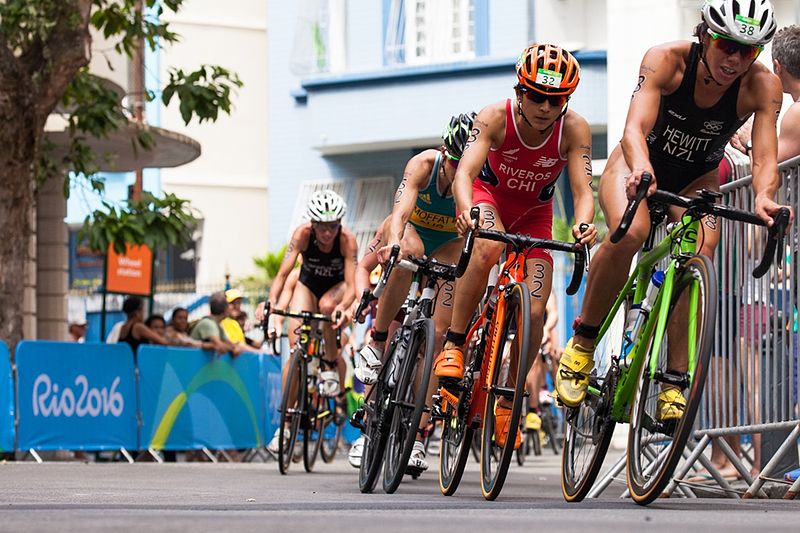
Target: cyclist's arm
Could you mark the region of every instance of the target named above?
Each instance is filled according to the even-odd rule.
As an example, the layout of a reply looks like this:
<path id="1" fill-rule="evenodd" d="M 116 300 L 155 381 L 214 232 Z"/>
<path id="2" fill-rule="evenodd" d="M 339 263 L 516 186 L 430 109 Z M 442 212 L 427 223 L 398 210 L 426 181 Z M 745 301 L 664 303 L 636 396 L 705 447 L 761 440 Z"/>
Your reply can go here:
<path id="1" fill-rule="evenodd" d="M 465 146 L 463 155 L 456 171 L 453 187 L 453 192 L 460 222 L 459 229 L 463 231 L 462 224 L 468 220 L 470 210 L 473 205 L 472 185 L 474 178 L 478 176 L 491 148 L 504 133 L 505 123 L 505 102 L 501 105 L 495 104 L 488 106 L 481 110 L 474 120 L 471 134 Z"/>
<path id="2" fill-rule="evenodd" d="M 752 184 L 755 195 L 755 213 L 770 225 L 772 221 L 772 217 L 780 206 L 774 202 L 775 195 L 780 185 L 780 179 L 777 166 L 778 157 L 777 120 L 782 104 L 782 89 L 779 78 L 765 69 L 755 73 L 750 81 L 753 91 L 754 114 L 752 144 Z"/>
<path id="3" fill-rule="evenodd" d="M 406 165 L 402 180 L 395 194 L 394 204 L 388 227 L 387 238 L 384 246 L 391 246 L 401 242 L 406 224 L 411 216 L 419 191 L 424 182 L 431 172 L 431 164 L 426 160 L 425 151 L 411 158 Z"/>
<path id="4" fill-rule="evenodd" d="M 573 198 L 575 225 L 572 230 L 574 238 L 580 238 L 582 243 L 592 245 L 596 237 L 596 232 L 592 224 L 594 217 L 594 198 L 591 186 L 592 180 L 592 168 L 591 161 L 592 147 L 591 132 L 587 121 L 576 113 L 569 113 L 565 120 L 567 157 L 569 182 Z M 590 226 L 585 232 L 581 232 L 578 226 L 583 223 Z"/>
<path id="5" fill-rule="evenodd" d="M 636 177 L 628 186 L 636 186 L 643 171 L 653 174 L 653 168 L 649 158 L 649 150 L 646 142 L 646 138 L 653 128 L 657 119 L 662 95 L 668 90 L 667 85 L 674 77 L 676 65 L 675 53 L 666 47 L 661 46 L 650 49 L 645 55 L 640 66 L 638 80 L 631 99 L 621 144 L 624 157 L 628 167 Z M 655 190 L 656 175 L 650 189 Z"/>
<path id="6" fill-rule="evenodd" d="M 358 247 L 356 239 L 354 235 L 348 231 L 343 231 L 340 245 L 344 260 L 345 267 L 344 272 L 345 283 L 344 292 L 341 302 L 337 305 L 336 310 L 341 312 L 344 318 L 346 310 L 350 308 L 355 298 L 355 278 L 356 268 L 358 264 Z M 341 319 L 337 325 L 341 324 L 343 320 Z"/>
<path id="7" fill-rule="evenodd" d="M 273 281 L 269 294 L 269 302 L 272 307 L 276 306 L 288 276 L 294 267 L 300 252 L 305 249 L 308 245 L 311 229 L 309 224 L 303 224 L 294 231 L 278 273 Z"/>

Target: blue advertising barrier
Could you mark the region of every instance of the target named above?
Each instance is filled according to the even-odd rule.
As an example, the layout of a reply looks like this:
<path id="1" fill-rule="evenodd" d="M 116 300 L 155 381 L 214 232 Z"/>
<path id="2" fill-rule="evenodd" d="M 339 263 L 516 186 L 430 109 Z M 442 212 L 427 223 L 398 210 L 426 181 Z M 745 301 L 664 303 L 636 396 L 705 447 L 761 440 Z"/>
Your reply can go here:
<path id="1" fill-rule="evenodd" d="M 17 345 L 16 356 L 18 387 L 18 450 L 35 449 L 39 450 L 70 449 L 99 450 L 124 448 L 137 449 L 136 391 L 133 354 L 127 344 L 74 343 L 43 341 L 23 341 Z"/>
<path id="2" fill-rule="evenodd" d="M 140 406 L 142 422 L 141 447 L 172 450 L 208 448 L 216 449 L 251 448 L 263 445 L 263 427 L 264 410 L 262 406 L 260 383 L 262 376 L 260 354 L 243 354 L 233 359 L 228 355 L 221 356 L 195 349 L 141 345 L 137 355 L 140 384 Z"/>
<path id="3" fill-rule="evenodd" d="M 267 440 L 271 439 L 280 422 L 280 415 L 279 410 L 282 398 L 281 383 L 281 357 L 270 355 L 262 355 L 261 374 L 262 405 L 263 421 L 263 434 Z"/>
<path id="4" fill-rule="evenodd" d="M 15 417 L 14 384 L 9 350 L 6 344 L 0 341 L 0 452 L 10 451 L 14 450 L 15 440 Z"/>

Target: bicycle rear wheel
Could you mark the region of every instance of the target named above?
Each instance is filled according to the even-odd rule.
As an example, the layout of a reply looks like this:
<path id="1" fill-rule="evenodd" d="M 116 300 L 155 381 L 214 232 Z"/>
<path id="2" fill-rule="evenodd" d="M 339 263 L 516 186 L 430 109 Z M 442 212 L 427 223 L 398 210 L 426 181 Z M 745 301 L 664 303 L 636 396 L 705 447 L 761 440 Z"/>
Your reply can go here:
<path id="1" fill-rule="evenodd" d="M 308 415 L 307 420 L 307 424 L 304 429 L 303 452 L 303 461 L 306 472 L 312 472 L 318 455 L 320 450 L 323 438 L 323 422 L 327 408 L 327 398 L 322 397 L 317 390 L 312 393 L 307 394 Z"/>
<path id="2" fill-rule="evenodd" d="M 290 365 L 287 371 L 287 378 L 285 382 L 281 405 L 280 428 L 278 452 L 278 462 L 280 474 L 286 475 L 291 464 L 296 441 L 301 422 L 306 412 L 306 378 L 307 369 L 304 355 L 298 351 L 292 357 Z"/>
<path id="3" fill-rule="evenodd" d="M 468 417 L 472 396 L 473 379 L 470 370 L 475 363 L 473 359 L 480 342 L 471 341 L 467 346 L 467 351 L 465 355 L 465 363 L 468 371 L 461 385 L 465 388 L 459 395 L 459 402 L 457 406 L 448 404 L 442 423 L 442 433 L 440 449 L 439 470 L 439 477 L 440 489 L 443 495 L 449 496 L 455 493 L 460 483 L 471 450 L 479 463 L 479 443 L 476 447 L 474 436 L 481 433 L 476 431 Z"/>
<path id="4" fill-rule="evenodd" d="M 529 340 L 530 322 L 530 297 L 525 284 L 515 284 L 509 289 L 509 293 L 505 296 L 505 314 L 501 323 L 495 323 L 495 333 L 498 345 L 496 360 L 490 365 L 489 386 L 484 410 L 481 445 L 481 486 L 484 497 L 489 500 L 495 500 L 502 489 L 511 459 L 515 449 L 514 445 L 519 427 L 520 415 L 525 397 L 525 386 Z M 501 398 L 511 403 L 511 411 L 509 421 L 509 431 L 504 446 L 498 447 L 495 442 L 495 407 Z M 516 372 L 504 372 L 503 358 L 510 357 L 512 361 L 517 360 Z M 486 342 L 488 351 L 490 343 Z M 485 357 L 492 356 L 487 353 Z"/>
<path id="5" fill-rule="evenodd" d="M 673 294 L 668 311 L 666 332 L 661 345 L 655 376 L 651 376 L 649 364 L 653 354 L 653 338 L 638 341 L 648 343 L 648 352 L 641 370 L 633 406 L 628 444 L 627 477 L 632 500 L 641 505 L 646 505 L 659 497 L 670 480 L 675 467 L 680 459 L 687 440 L 692 432 L 707 375 L 714 338 L 717 298 L 716 278 L 712 263 L 707 257 L 698 255 L 688 260 L 677 273 Z M 657 398 L 665 386 L 679 389 L 686 402 L 682 417 L 662 420 Z M 678 349 L 681 344 L 688 346 L 688 350 L 694 352 L 694 364 L 689 366 L 685 373 L 667 372 L 667 355 L 669 351 Z M 675 308 L 682 299 L 680 310 Z"/>
<path id="6" fill-rule="evenodd" d="M 394 406 L 387 443 L 384 454 L 384 475 L 383 488 L 386 493 L 392 493 L 396 491 L 404 477 L 417 435 L 422 413 L 426 406 L 428 385 L 429 385 L 435 341 L 435 329 L 432 319 L 426 318 L 414 324 L 411 337 L 409 338 L 392 397 Z"/>

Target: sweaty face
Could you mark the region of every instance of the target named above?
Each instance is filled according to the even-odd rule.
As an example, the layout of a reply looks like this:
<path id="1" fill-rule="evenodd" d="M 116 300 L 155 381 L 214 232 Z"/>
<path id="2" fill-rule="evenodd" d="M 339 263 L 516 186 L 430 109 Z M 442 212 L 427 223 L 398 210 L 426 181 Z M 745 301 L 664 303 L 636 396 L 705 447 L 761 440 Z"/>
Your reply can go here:
<path id="1" fill-rule="evenodd" d="M 760 52 L 760 48 L 744 44 L 719 36 L 708 35 L 704 40 L 706 53 L 705 57 L 708 69 L 715 80 L 719 83 L 726 85 L 733 83 L 736 79 L 746 73 Z"/>

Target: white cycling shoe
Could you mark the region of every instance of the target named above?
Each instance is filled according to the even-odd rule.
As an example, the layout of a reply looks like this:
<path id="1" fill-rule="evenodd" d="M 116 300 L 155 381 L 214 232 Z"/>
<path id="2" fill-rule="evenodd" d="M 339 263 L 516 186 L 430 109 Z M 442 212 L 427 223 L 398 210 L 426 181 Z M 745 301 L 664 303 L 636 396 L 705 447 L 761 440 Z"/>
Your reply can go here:
<path id="1" fill-rule="evenodd" d="M 279 427 L 275 432 L 273 437 L 267 446 L 267 450 L 272 453 L 277 455 L 279 452 L 279 448 L 281 432 Z M 283 439 L 289 439 L 290 433 L 288 429 L 284 428 L 283 433 Z"/>
<path id="2" fill-rule="evenodd" d="M 354 375 L 363 383 L 367 385 L 374 384 L 377 380 L 379 371 L 381 367 L 381 359 L 384 352 L 368 344 L 359 351 L 355 358 L 355 366 Z"/>
<path id="3" fill-rule="evenodd" d="M 425 457 L 425 450 L 424 443 L 420 441 L 415 441 L 412 452 L 409 459 L 408 468 L 420 471 L 425 471 L 430 467 Z"/>
<path id="4" fill-rule="evenodd" d="M 334 397 L 338 395 L 341 389 L 338 372 L 334 370 L 324 371 L 320 373 L 319 392 L 322 396 L 329 397 Z"/>
<path id="5" fill-rule="evenodd" d="M 364 436 L 362 435 L 357 438 L 353 443 L 349 451 L 348 456 L 348 460 L 351 465 L 355 468 L 360 468 L 363 454 L 364 444 Z"/>

